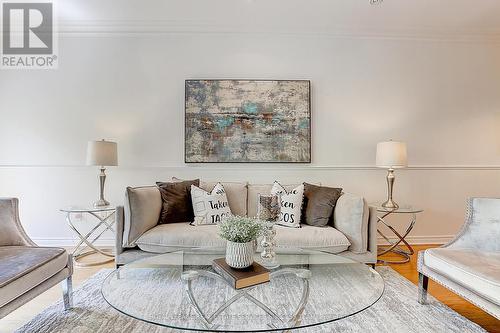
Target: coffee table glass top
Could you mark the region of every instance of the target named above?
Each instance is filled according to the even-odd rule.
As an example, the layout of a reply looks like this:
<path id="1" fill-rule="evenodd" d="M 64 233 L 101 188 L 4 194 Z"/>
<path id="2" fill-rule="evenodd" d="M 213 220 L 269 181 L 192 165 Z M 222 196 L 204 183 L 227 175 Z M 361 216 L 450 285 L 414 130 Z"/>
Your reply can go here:
<path id="1" fill-rule="evenodd" d="M 214 332 L 282 331 L 287 329 L 320 325 L 353 315 L 373 305 L 381 296 L 384 290 L 384 282 L 381 276 L 371 267 L 340 256 L 323 252 L 295 249 L 279 250 L 277 257 L 281 266 L 271 271 L 271 281 L 257 286 L 235 290 L 214 272 L 210 266 L 213 259 L 224 257 L 224 251 L 219 249 L 205 250 L 191 249 L 157 255 L 128 264 L 113 272 L 105 279 L 102 288 L 102 293 L 106 301 L 117 310 L 136 319 L 166 327 L 188 330 Z M 257 261 L 260 254 L 256 254 Z"/>

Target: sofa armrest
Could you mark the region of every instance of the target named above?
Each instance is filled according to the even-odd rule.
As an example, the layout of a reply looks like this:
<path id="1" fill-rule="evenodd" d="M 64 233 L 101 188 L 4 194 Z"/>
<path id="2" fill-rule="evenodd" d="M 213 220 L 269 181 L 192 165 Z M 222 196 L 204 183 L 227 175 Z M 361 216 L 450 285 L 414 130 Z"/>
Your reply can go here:
<path id="1" fill-rule="evenodd" d="M 334 212 L 334 227 L 345 235 L 351 244 L 348 249 L 350 251 L 357 254 L 366 253 L 368 249 L 368 225 L 369 213 L 368 206 L 365 199 L 363 197 L 348 193 L 343 193 L 337 201 Z"/>
<path id="2" fill-rule="evenodd" d="M 143 233 L 156 226 L 162 209 L 162 201 L 160 193 L 157 186 L 145 186 L 141 187 L 126 187 L 125 200 L 123 212 L 123 227 L 122 246 L 125 248 L 133 248 L 136 246 L 135 242 Z"/>
<path id="3" fill-rule="evenodd" d="M 123 244 L 124 221 L 124 207 L 122 206 L 117 206 L 115 215 L 116 223 L 115 250 L 115 258 L 124 251 Z"/>

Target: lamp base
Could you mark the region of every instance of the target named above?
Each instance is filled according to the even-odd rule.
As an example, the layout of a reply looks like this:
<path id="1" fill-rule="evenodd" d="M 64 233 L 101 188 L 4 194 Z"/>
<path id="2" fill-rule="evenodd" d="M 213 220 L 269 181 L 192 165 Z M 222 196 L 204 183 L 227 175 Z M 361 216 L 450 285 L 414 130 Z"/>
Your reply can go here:
<path id="1" fill-rule="evenodd" d="M 100 207 L 109 206 L 110 204 L 107 200 L 103 199 L 99 199 L 98 201 L 94 202 L 93 206 L 97 208 L 98 207 Z"/>
<path id="2" fill-rule="evenodd" d="M 389 199 L 380 205 L 384 208 L 390 209 L 394 209 L 395 210 L 399 208 L 399 205 L 390 198 Z"/>

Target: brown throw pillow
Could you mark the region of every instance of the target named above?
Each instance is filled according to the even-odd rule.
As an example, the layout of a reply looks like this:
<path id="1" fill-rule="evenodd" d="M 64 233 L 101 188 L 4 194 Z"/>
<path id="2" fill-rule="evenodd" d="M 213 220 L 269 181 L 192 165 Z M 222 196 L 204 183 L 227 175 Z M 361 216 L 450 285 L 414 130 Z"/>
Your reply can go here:
<path id="1" fill-rule="evenodd" d="M 194 222 L 194 215 L 190 191 L 191 191 L 191 185 L 199 186 L 199 179 L 194 180 L 177 182 L 156 182 L 160 192 L 162 200 L 162 207 L 158 223 L 160 224 L 184 222 Z"/>
<path id="2" fill-rule="evenodd" d="M 307 224 L 312 226 L 323 227 L 329 224 L 333 225 L 333 213 L 336 203 L 342 192 L 342 188 L 334 188 L 318 186 L 306 183 L 304 183 L 304 216 L 303 221 Z"/>

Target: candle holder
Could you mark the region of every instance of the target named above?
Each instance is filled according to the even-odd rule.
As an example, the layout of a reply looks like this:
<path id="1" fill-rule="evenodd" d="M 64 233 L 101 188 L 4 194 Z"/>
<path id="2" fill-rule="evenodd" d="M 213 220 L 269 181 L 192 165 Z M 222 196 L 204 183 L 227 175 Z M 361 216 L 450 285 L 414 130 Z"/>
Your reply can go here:
<path id="1" fill-rule="evenodd" d="M 261 242 L 262 249 L 261 256 L 261 264 L 268 269 L 273 269 L 279 267 L 279 263 L 277 262 L 275 249 L 276 245 L 275 237 L 276 231 L 274 226 L 279 216 L 280 210 L 280 203 L 279 196 L 271 195 L 264 195 L 258 194 L 258 219 L 265 223 L 265 229 L 262 241 Z"/>

